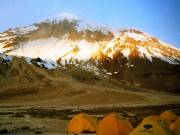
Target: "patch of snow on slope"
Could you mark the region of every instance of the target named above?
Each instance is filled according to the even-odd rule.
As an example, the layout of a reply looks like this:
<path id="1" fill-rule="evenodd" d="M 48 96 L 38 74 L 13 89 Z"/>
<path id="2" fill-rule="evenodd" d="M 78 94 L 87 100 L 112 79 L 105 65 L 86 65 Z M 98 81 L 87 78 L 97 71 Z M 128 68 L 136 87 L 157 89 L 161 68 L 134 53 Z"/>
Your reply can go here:
<path id="1" fill-rule="evenodd" d="M 8 42 L 4 42 L 0 43 L 0 53 L 3 53 L 8 50 L 14 49 L 13 45 L 12 47 L 9 47 L 7 48 L 3 46 L 7 46 L 5 45 L 10 44 L 14 42 L 12 41 L 6 41 Z"/>
<path id="2" fill-rule="evenodd" d="M 32 65 L 31 61 L 32 59 L 33 58 L 25 57 L 25 59 L 27 63 Z"/>
<path id="3" fill-rule="evenodd" d="M 98 43 L 93 43 L 93 44 L 85 40 L 80 40 L 80 41 L 70 44 L 69 43 L 70 49 L 69 51 L 69 49 L 64 51 L 63 56 L 60 56 L 62 64 L 63 62 L 64 64 L 66 60 L 69 64 L 76 64 L 76 60 L 81 61 L 86 61 L 88 60 L 98 51 L 99 45 Z M 70 60 L 74 59 L 73 60 L 73 61 Z M 67 43 L 66 45 L 68 45 Z"/>
<path id="4" fill-rule="evenodd" d="M 161 55 L 163 54 L 159 52 L 158 49 L 150 48 L 149 48 L 153 56 L 154 57 L 158 58 L 171 64 L 179 64 L 176 60 L 175 58 L 171 58 L 167 56 Z M 177 58 L 177 60 L 178 60 L 178 59 Z"/>
<path id="5" fill-rule="evenodd" d="M 132 32 L 126 32 L 125 35 L 127 35 L 127 36 L 132 38 L 137 41 L 142 41 L 143 42 L 148 40 L 148 39 L 145 35 L 141 34 L 134 33 Z"/>
<path id="6" fill-rule="evenodd" d="M 108 75 L 112 75 L 112 73 L 108 72 L 105 73 Z"/>
<path id="7" fill-rule="evenodd" d="M 12 32 L 16 34 L 22 35 L 27 34 L 36 30 L 39 29 L 37 26 L 33 25 L 28 25 L 30 26 L 23 27 L 19 27 L 11 30 L 11 32 Z"/>
<path id="8" fill-rule="evenodd" d="M 49 18 L 44 21 L 47 22 L 52 22 L 53 21 L 55 22 L 64 21 L 62 20 L 66 19 L 70 21 L 77 20 L 81 20 L 81 18 L 72 14 L 68 13 L 59 13 L 61 14 L 56 14 L 56 15 Z"/>
<path id="9" fill-rule="evenodd" d="M 130 50 L 131 49 L 126 48 L 120 51 L 123 53 L 124 57 L 126 57 L 128 59 L 129 58 Z"/>
<path id="10" fill-rule="evenodd" d="M 43 60 L 42 62 L 38 62 L 36 63 L 42 67 L 44 66 L 45 68 L 50 69 L 48 70 L 55 69 L 57 67 L 57 63 L 51 60 Z"/>
<path id="11" fill-rule="evenodd" d="M 152 63 L 152 55 L 148 52 L 147 48 L 145 48 L 142 46 L 137 46 L 139 53 L 140 53 L 140 57 L 145 57 L 151 61 Z"/>
<path id="12" fill-rule="evenodd" d="M 171 45 L 170 45 L 163 41 L 159 40 L 157 41 L 162 45 L 172 48 L 176 50 L 180 50 L 179 49 Z"/>
<path id="13" fill-rule="evenodd" d="M 102 50 L 102 51 L 105 55 L 107 51 L 110 50 L 111 52 L 107 54 L 108 57 L 113 58 L 113 54 L 117 51 L 113 49 L 116 44 L 115 45 L 116 38 L 115 38 L 108 43 L 106 45 Z"/>
<path id="14" fill-rule="evenodd" d="M 40 60 L 42 61 L 34 62 L 41 67 L 44 67 L 50 70 L 53 69 L 54 69 L 58 67 L 58 65 L 55 61 L 49 60 Z M 13 59 L 14 56 L 10 55 L 5 55 L 7 54 L 0 53 L 0 58 L 2 58 L 4 62 L 5 61 L 7 63 L 11 63 Z M 34 59 L 27 57 L 25 57 L 26 62 L 29 64 L 33 65 L 32 60 Z M 19 58 L 21 58 L 20 56 Z"/>
<path id="15" fill-rule="evenodd" d="M 120 71 L 115 71 L 114 74 L 116 74 Z"/>
<path id="16" fill-rule="evenodd" d="M 3 53 L 4 52 L 4 48 L 2 47 L 4 46 L 1 42 L 0 44 L 0 53 Z"/>
<path id="17" fill-rule="evenodd" d="M 0 53 L 0 59 L 1 57 L 4 61 L 8 62 L 11 62 L 13 57 L 2 53 Z"/>
<path id="18" fill-rule="evenodd" d="M 3 41 L 7 40 L 10 40 L 15 38 L 15 36 L 8 36 L 4 37 L 0 37 L 0 41 L 1 41 L 5 40 Z M 7 42 L 8 41 L 6 41 L 6 42 Z"/>
<path id="19" fill-rule="evenodd" d="M 82 31 L 86 29 L 88 29 L 92 31 L 100 31 L 104 33 L 104 34 L 108 34 L 108 32 L 110 32 L 114 33 L 112 29 L 108 28 L 106 25 L 100 24 L 92 21 L 82 20 L 84 21 L 80 21 L 78 25 L 78 27 L 76 27 L 78 32 Z"/>
<path id="20" fill-rule="evenodd" d="M 4 37 L 8 35 L 7 33 L 0 33 L 0 37 Z"/>
<path id="21" fill-rule="evenodd" d="M 88 63 L 89 64 L 85 64 L 81 66 L 81 68 L 90 72 L 96 73 L 94 74 L 99 76 L 100 75 L 100 71 L 97 67 L 92 64 Z"/>

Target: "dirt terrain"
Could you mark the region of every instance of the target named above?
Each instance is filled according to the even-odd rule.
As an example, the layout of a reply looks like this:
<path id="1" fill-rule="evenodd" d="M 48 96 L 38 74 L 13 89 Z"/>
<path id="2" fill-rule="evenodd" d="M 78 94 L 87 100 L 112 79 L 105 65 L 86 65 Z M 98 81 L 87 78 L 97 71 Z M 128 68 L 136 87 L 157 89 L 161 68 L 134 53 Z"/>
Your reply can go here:
<path id="1" fill-rule="evenodd" d="M 106 78 L 102 78 L 86 72 L 85 73 L 81 73 L 73 71 L 62 71 L 54 73 L 41 71 L 45 77 L 41 76 L 41 80 L 32 81 L 31 83 L 27 82 L 22 83 L 22 79 L 0 86 L 0 134 L 15 135 L 32 135 L 36 134 L 53 135 L 66 134 L 65 130 L 70 118 L 74 115 L 83 112 L 89 113 L 100 120 L 105 115 L 111 112 L 117 112 L 118 114 L 123 116 L 131 121 L 134 127 L 146 116 L 153 114 L 158 114 L 169 109 L 180 115 L 180 95 L 177 94 L 151 90 L 135 87 L 123 82 L 119 82 Z"/>
<path id="2" fill-rule="evenodd" d="M 57 82 L 52 82 L 53 84 L 41 84 L 40 86 L 36 86 L 20 88 L 5 88 L 0 91 L 0 105 L 7 106 L 43 106 L 47 107 L 78 106 L 126 106 L 149 105 L 169 104 L 174 103 L 180 103 L 179 95 L 169 93 L 146 90 L 148 91 L 135 91 L 126 90 L 123 88 L 115 88 L 111 87 L 111 88 L 106 85 L 107 87 L 100 86 L 72 81 L 73 82 L 68 82 L 64 81 L 64 82 L 59 81 Z"/>
<path id="3" fill-rule="evenodd" d="M 67 70 L 63 70 L 47 71 L 33 66 L 34 74 L 37 72 L 42 75 L 41 79 L 35 79 L 30 82 L 24 82 L 25 79 L 21 77 L 28 75 L 22 72 L 20 76 L 15 76 L 13 81 L 11 80 L 7 83 L 0 85 L 0 106 L 37 106 L 54 107 L 71 106 L 69 107 L 78 106 L 113 106 L 125 106 L 150 105 L 169 104 L 176 103 L 180 103 L 180 99 L 178 94 L 173 93 L 169 93 L 155 90 L 145 89 L 138 87 L 132 86 L 125 82 L 113 80 L 113 79 L 95 75 L 94 73 L 89 72 L 82 70 L 77 69 Z"/>

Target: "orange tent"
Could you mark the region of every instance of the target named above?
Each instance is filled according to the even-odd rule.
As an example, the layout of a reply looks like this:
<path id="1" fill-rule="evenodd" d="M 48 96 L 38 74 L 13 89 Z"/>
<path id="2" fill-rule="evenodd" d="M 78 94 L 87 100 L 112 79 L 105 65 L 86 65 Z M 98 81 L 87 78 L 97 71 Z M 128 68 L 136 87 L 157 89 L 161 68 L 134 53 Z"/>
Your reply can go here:
<path id="1" fill-rule="evenodd" d="M 68 125 L 67 130 L 68 133 L 77 134 L 87 132 L 96 132 L 98 121 L 97 119 L 87 114 L 83 113 L 82 113 L 80 114 L 79 114 L 73 117 Z"/>
<path id="2" fill-rule="evenodd" d="M 176 135 L 180 135 L 180 117 L 178 117 L 174 123 L 170 126 L 170 128 Z"/>
<path id="3" fill-rule="evenodd" d="M 160 116 L 161 119 L 165 122 L 168 127 L 170 127 L 170 125 L 174 123 L 176 121 L 177 117 L 172 111 L 168 110 L 166 111 L 164 111 Z"/>
<path id="4" fill-rule="evenodd" d="M 97 135 L 128 135 L 133 129 L 133 128 L 130 122 L 126 120 L 120 119 L 116 113 L 112 113 L 108 115 L 105 118 L 99 122 L 97 129 Z"/>
<path id="5" fill-rule="evenodd" d="M 151 115 L 149 116 L 144 118 L 144 120 L 149 119 L 147 120 L 160 121 L 161 120 L 160 116 L 156 115 Z"/>

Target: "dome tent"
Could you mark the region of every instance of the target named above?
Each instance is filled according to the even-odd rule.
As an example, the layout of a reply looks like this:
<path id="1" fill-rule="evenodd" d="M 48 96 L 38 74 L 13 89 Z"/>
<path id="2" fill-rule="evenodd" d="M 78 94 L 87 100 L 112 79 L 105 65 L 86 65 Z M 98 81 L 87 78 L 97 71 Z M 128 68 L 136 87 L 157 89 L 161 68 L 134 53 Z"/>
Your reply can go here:
<path id="1" fill-rule="evenodd" d="M 176 135 L 180 135 L 180 117 L 178 117 L 174 123 L 170 126 L 170 128 Z"/>
<path id="2" fill-rule="evenodd" d="M 99 123 L 97 129 L 97 135 L 128 135 L 133 129 L 133 128 L 130 122 L 126 120 L 124 120 L 118 117 L 119 116 L 115 113 L 112 113 L 108 115 L 103 118 Z"/>
<path id="3" fill-rule="evenodd" d="M 174 133 L 172 132 L 167 128 L 162 127 L 160 122 L 158 121 L 153 120 L 145 118 L 140 125 L 139 125 L 129 134 L 132 135 L 174 135 Z"/>
<path id="4" fill-rule="evenodd" d="M 148 122 L 150 120 L 157 122 L 158 122 L 158 123 L 161 127 L 166 129 L 169 128 L 164 120 L 161 119 L 160 116 L 156 115 L 151 115 L 149 116 L 144 118 L 143 121 L 143 122 L 147 121 Z"/>
<path id="5" fill-rule="evenodd" d="M 98 121 L 97 119 L 85 113 L 80 113 L 82 114 L 75 115 L 71 120 L 68 125 L 67 129 L 67 133 L 77 134 L 87 132 L 85 133 L 90 132 L 96 132 Z"/>
<path id="6" fill-rule="evenodd" d="M 176 121 L 177 117 L 172 111 L 168 110 L 166 111 L 164 111 L 161 115 L 160 113 L 160 118 L 165 122 L 168 127 L 170 127 L 170 125 L 174 123 Z"/>

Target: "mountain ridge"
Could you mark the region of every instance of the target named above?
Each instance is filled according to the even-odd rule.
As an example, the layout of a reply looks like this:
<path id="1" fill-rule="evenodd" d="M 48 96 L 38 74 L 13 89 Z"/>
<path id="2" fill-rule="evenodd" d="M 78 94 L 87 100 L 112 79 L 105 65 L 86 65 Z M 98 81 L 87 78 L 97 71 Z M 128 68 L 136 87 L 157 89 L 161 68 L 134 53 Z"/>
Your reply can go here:
<path id="1" fill-rule="evenodd" d="M 21 57 L 25 57 L 27 64 L 31 64 L 43 68 L 56 70 L 58 67 L 68 69 L 80 66 L 87 70 L 103 76 L 112 78 L 119 81 L 124 80 L 133 85 L 140 87 L 160 89 L 164 89 L 168 90 L 172 88 L 172 91 L 178 91 L 180 78 L 179 79 L 180 72 L 179 68 L 180 62 L 180 50 L 150 35 L 135 29 L 127 29 L 121 30 L 118 34 L 110 29 L 104 26 L 94 24 L 73 15 L 65 13 L 45 20 L 26 27 L 22 27 L 8 30 L 3 33 L 0 33 L 0 53 L 5 53 L 1 56 L 5 64 L 7 60 L 4 54 Z"/>

